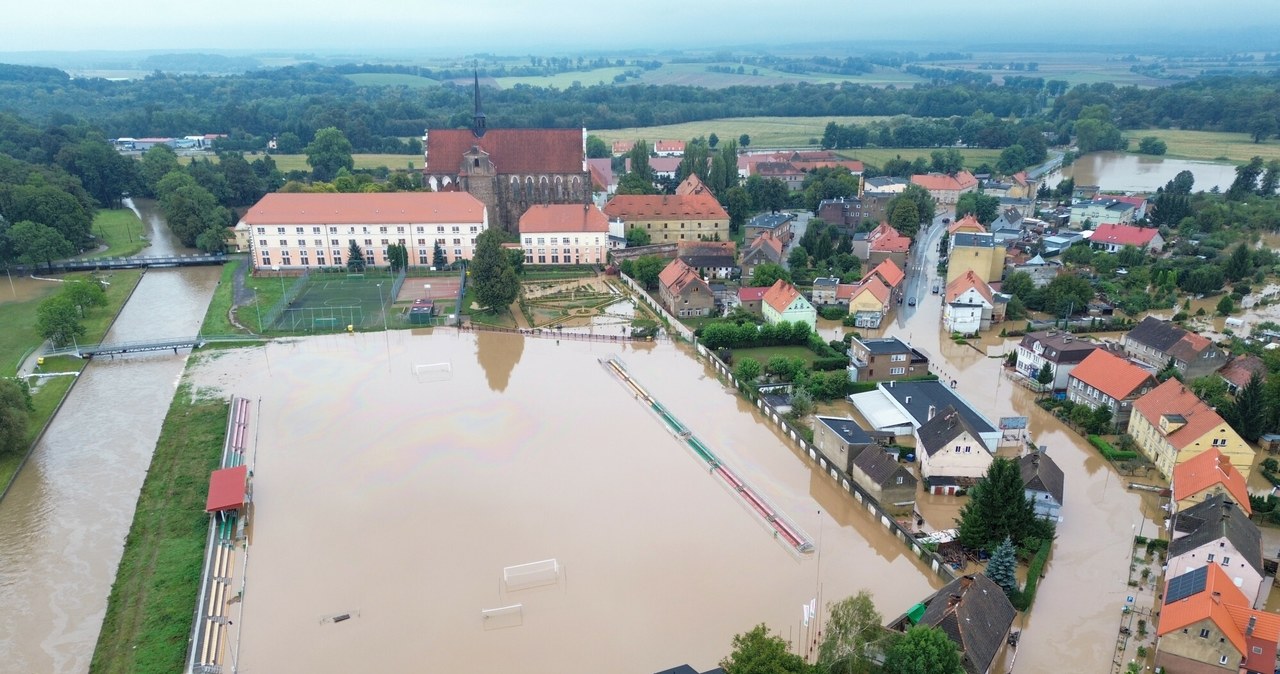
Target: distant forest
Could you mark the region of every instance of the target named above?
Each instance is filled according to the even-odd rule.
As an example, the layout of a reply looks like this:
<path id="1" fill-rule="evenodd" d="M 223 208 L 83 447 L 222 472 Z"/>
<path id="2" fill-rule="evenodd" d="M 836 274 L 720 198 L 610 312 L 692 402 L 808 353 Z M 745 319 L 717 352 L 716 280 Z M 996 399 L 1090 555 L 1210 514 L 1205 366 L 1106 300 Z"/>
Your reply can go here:
<path id="1" fill-rule="evenodd" d="M 990 115 L 1003 118 L 1039 118 L 1055 131 L 1066 132 L 1084 110 L 1121 130 L 1153 126 L 1246 132 L 1280 108 L 1280 76 L 1202 77 L 1156 90 L 1107 84 L 1081 85 L 1066 91 L 1065 83 L 1023 75 L 1002 85 L 933 68 L 923 70 L 933 81 L 905 88 L 842 84 L 788 84 L 773 86 L 740 86 L 714 90 L 691 86 L 613 85 L 573 86 L 562 90 L 523 86 L 483 90 L 484 107 L 491 127 L 546 127 L 604 129 L 658 125 L 740 116 L 816 116 L 901 115 L 933 119 Z M 231 137 L 222 149 L 261 149 L 269 137 L 291 134 L 306 144 L 320 128 L 335 127 L 343 131 L 357 152 L 413 153 L 416 145 L 400 139 L 420 136 L 424 128 L 453 128 L 469 126 L 472 109 L 471 87 L 451 84 L 426 88 L 358 85 L 342 73 L 373 70 L 351 66 L 333 68 L 309 65 L 218 77 L 158 74 L 137 80 L 72 79 L 58 69 L 0 64 L 0 107 L 41 126 L 61 126 L 87 119 L 107 137 L 171 136 L 198 133 L 228 133 Z M 866 64 L 852 61 L 824 64 L 835 70 L 859 70 Z"/>

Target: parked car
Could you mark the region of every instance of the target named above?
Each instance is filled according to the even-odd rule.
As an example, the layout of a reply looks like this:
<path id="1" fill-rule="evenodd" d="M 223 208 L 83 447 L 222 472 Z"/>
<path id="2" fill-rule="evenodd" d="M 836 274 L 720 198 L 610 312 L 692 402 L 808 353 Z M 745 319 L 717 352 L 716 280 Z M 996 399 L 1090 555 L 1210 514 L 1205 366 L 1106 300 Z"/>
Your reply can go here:
<path id="1" fill-rule="evenodd" d="M 939 294 L 940 292 L 940 285 L 935 283 L 932 287 L 932 294 Z"/>
<path id="2" fill-rule="evenodd" d="M 915 306 L 916 304 L 916 299 L 913 295 L 912 297 L 908 298 L 907 304 L 910 306 Z"/>

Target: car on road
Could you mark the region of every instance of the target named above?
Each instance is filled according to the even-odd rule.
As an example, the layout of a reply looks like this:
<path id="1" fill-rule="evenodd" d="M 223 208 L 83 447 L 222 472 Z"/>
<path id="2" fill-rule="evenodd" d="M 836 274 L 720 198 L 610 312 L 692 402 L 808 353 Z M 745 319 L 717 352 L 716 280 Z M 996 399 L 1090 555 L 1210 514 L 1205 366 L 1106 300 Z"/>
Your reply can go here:
<path id="1" fill-rule="evenodd" d="M 916 303 L 916 299 L 914 296 L 909 298 L 907 302 L 908 306 L 915 306 L 917 302 Z"/>
<path id="2" fill-rule="evenodd" d="M 932 294 L 939 294 L 940 292 L 940 285 L 935 283 L 932 287 Z"/>

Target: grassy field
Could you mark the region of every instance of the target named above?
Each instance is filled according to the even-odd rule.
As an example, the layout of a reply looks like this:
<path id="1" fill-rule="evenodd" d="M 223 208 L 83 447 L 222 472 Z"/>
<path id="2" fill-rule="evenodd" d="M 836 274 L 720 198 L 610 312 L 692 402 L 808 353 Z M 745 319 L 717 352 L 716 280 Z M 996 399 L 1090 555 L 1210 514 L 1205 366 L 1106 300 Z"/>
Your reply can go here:
<path id="1" fill-rule="evenodd" d="M 754 358 L 763 365 L 767 364 L 768 360 L 774 357 L 801 358 L 811 365 L 818 356 L 806 346 L 793 345 L 789 346 L 759 347 L 733 350 L 733 359 L 736 364 L 744 358 Z"/>
<path id="2" fill-rule="evenodd" d="M 394 154 L 353 154 L 355 169 L 369 169 L 384 167 L 395 170 L 402 170 L 408 168 L 410 164 L 416 170 L 421 168 L 422 157 L 418 155 Z M 310 171 L 305 154 L 271 154 L 272 158 L 276 163 L 278 169 L 283 172 L 294 171 Z M 243 154 L 246 160 L 251 162 L 259 157 L 261 153 L 247 153 Z M 193 158 L 184 156 L 179 158 L 179 162 L 190 163 Z M 216 161 L 216 156 L 211 156 L 207 159 Z"/>
<path id="3" fill-rule="evenodd" d="M 128 209 L 100 210 L 95 216 L 92 226 L 92 232 L 108 249 L 101 251 L 94 251 L 83 256 L 87 258 L 110 257 L 126 257 L 134 255 L 149 246 L 149 242 L 142 238 L 143 225 L 134 212 Z"/>
<path id="4" fill-rule="evenodd" d="M 93 674 L 156 674 L 182 671 L 199 588 L 208 518 L 204 511 L 205 485 L 211 470 L 217 467 L 224 438 L 228 404 L 225 400 L 197 400 L 185 384 L 177 391 L 166 418 L 137 505 L 90 668 Z"/>
<path id="5" fill-rule="evenodd" d="M 492 78 L 500 88 L 508 89 L 518 85 L 524 85 L 547 88 L 568 89 L 576 82 L 584 86 L 591 86 L 602 83 L 609 84 L 613 82 L 614 77 L 634 68 L 620 67 L 610 67 L 583 71 L 568 72 L 545 76 L 529 76 Z"/>
<path id="6" fill-rule="evenodd" d="M 1140 139 L 1147 136 L 1154 136 L 1164 141 L 1168 147 L 1167 156 L 1191 159 L 1212 160 L 1224 159 L 1239 162 L 1247 162 L 1254 156 L 1260 156 L 1267 160 L 1280 158 L 1280 140 L 1274 139 L 1255 144 L 1248 133 L 1182 130 L 1174 129 L 1145 129 L 1126 131 L 1131 150 L 1136 150 Z"/>
<path id="7" fill-rule="evenodd" d="M 200 334 L 209 335 L 220 335 L 243 334 L 243 331 L 236 329 L 227 317 L 233 301 L 234 287 L 234 277 L 241 265 L 246 264 L 248 260 L 233 258 L 223 265 L 219 283 L 216 288 L 200 329 Z M 255 322 L 243 325 L 257 327 L 255 313 Z"/>
<path id="8" fill-rule="evenodd" d="M 393 73 L 353 73 L 344 76 L 359 86 L 403 86 L 411 88 L 428 88 L 441 85 L 437 80 L 414 75 Z"/>
<path id="9" fill-rule="evenodd" d="M 936 148 L 864 148 L 851 150 L 842 150 L 838 153 L 849 158 L 857 159 L 876 166 L 883 166 L 885 162 L 899 156 L 908 160 L 913 160 L 917 157 L 923 157 L 928 160 L 931 152 Z M 960 148 L 959 151 L 963 157 L 967 168 L 972 169 L 983 163 L 995 164 L 999 157 L 1001 150 L 980 148 Z"/>
<path id="10" fill-rule="evenodd" d="M 739 64 L 726 62 L 712 64 L 704 63 L 666 63 L 660 68 L 646 72 L 638 79 L 642 84 L 665 85 L 684 85 L 711 88 L 723 88 L 733 86 L 771 86 L 791 83 L 832 84 L 847 82 L 876 86 L 883 85 L 906 85 L 922 82 L 921 78 L 894 68 L 877 68 L 875 72 L 862 75 L 844 75 L 800 74 L 760 67 L 744 66 L 744 74 L 715 72 L 707 71 L 708 66 L 726 66 L 736 69 Z"/>
<path id="11" fill-rule="evenodd" d="M 845 125 L 853 123 L 862 124 L 887 118 L 866 116 L 806 117 L 761 117 L 726 118 L 661 126 L 641 127 L 607 130 L 594 130 L 590 132 L 610 143 L 616 140 L 646 140 L 651 144 L 658 139 L 679 139 L 686 140 L 715 133 L 723 141 L 737 138 L 744 133 L 750 135 L 751 145 L 748 149 L 761 147 L 806 146 L 812 138 L 820 139 L 828 122 L 834 121 Z"/>

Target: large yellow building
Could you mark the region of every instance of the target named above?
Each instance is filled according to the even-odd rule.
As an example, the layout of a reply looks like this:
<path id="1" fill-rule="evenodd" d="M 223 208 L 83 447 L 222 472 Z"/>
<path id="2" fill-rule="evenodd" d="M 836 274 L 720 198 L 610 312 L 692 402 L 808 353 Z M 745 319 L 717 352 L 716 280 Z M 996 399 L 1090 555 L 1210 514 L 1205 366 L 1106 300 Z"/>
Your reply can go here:
<path id="1" fill-rule="evenodd" d="M 987 283 L 998 281 L 1002 278 L 1005 264 L 1006 246 L 997 242 L 992 234 L 984 233 L 958 232 L 951 239 L 951 248 L 948 256 L 946 280 L 948 284 L 964 275 L 968 271 L 973 271 L 978 278 Z"/>
<path id="2" fill-rule="evenodd" d="M 1128 432 L 1142 453 L 1148 457 L 1166 479 L 1173 474 L 1175 466 L 1211 449 L 1216 449 L 1247 479 L 1251 472 L 1255 451 L 1212 408 L 1202 401 L 1181 382 L 1171 378 L 1134 402 L 1134 412 L 1129 419 Z"/>
<path id="3" fill-rule="evenodd" d="M 625 229 L 638 228 L 649 233 L 653 244 L 687 241 L 730 241 L 729 216 L 713 195 L 706 192 L 685 195 L 617 195 L 606 204 L 604 211 L 612 220 L 621 220 L 625 225 Z"/>

